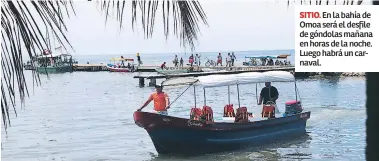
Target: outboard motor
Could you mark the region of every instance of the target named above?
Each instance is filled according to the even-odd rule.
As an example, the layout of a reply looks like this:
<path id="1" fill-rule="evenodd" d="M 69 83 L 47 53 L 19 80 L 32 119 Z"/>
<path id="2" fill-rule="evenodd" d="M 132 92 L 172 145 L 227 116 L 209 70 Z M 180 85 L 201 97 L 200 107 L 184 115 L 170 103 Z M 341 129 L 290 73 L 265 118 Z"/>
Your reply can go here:
<path id="1" fill-rule="evenodd" d="M 302 106 L 300 101 L 292 100 L 291 101 L 287 101 L 285 104 L 285 115 L 292 115 L 301 113 L 303 110 Z"/>

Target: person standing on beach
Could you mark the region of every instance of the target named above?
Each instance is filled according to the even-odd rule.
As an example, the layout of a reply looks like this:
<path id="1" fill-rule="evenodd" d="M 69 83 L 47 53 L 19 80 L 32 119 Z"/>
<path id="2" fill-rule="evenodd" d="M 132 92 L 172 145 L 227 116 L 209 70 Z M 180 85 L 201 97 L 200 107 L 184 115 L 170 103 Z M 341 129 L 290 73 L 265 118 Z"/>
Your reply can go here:
<path id="1" fill-rule="evenodd" d="M 220 64 L 222 67 L 222 57 L 220 52 L 219 55 L 217 57 L 217 62 L 216 66 L 218 66 Z"/>
<path id="2" fill-rule="evenodd" d="M 137 57 L 138 65 L 139 67 L 142 63 L 139 53 L 137 53 Z"/>
<path id="3" fill-rule="evenodd" d="M 173 61 L 175 68 L 178 68 L 178 63 L 179 63 L 177 55 L 175 55 L 175 57 Z"/>
<path id="4" fill-rule="evenodd" d="M 183 58 L 181 56 L 180 63 L 180 68 L 183 68 Z"/>
<path id="5" fill-rule="evenodd" d="M 234 66 L 234 63 L 236 59 L 236 55 L 235 57 L 234 52 L 232 52 L 231 59 L 231 66 Z"/>
<path id="6" fill-rule="evenodd" d="M 148 99 L 137 111 L 140 111 L 148 105 L 152 101 L 154 101 L 154 111 L 159 114 L 162 115 L 168 115 L 167 110 L 168 109 L 169 109 L 170 102 L 169 97 L 164 91 L 163 93 L 163 86 L 159 85 L 156 85 L 155 88 L 156 88 L 156 92 L 152 93 Z"/>

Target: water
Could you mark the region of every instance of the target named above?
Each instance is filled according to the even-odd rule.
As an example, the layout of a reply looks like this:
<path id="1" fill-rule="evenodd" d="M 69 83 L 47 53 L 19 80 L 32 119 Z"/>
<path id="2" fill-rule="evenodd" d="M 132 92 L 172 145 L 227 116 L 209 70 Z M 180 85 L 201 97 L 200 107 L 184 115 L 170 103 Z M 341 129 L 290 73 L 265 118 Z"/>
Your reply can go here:
<path id="1" fill-rule="evenodd" d="M 140 53 L 141 58 L 145 66 L 146 65 L 153 65 L 157 66 L 163 64 L 161 63 L 166 62 L 171 66 L 175 54 L 176 54 L 180 60 L 181 56 L 186 64 L 190 55 L 189 53 L 157 53 L 151 54 L 153 53 Z M 276 56 L 282 54 L 292 54 L 288 57 L 288 61 L 294 62 L 294 50 L 263 50 L 261 51 L 234 51 L 237 60 L 235 63 L 238 67 L 238 65 L 242 66 L 242 64 L 245 60 L 245 56 Z M 91 64 L 98 64 L 102 63 L 105 64 L 109 63 L 109 59 L 114 57 L 118 58 L 122 55 L 126 58 L 132 58 L 136 59 L 136 53 L 132 54 L 108 55 L 90 55 L 92 56 L 76 54 L 76 55 L 72 56 L 77 60 L 79 64 L 85 64 L 88 62 Z M 218 52 L 201 52 L 199 53 L 201 56 L 200 61 L 203 66 L 207 59 L 207 58 L 216 61 L 217 59 Z M 225 59 L 228 52 L 222 52 L 223 62 L 225 66 Z M 159 57 L 159 59 L 156 58 Z"/>
<path id="2" fill-rule="evenodd" d="M 135 125 L 132 115 L 135 110 L 140 107 L 154 89 L 149 87 L 141 88 L 137 87 L 138 80 L 132 78 L 135 73 L 83 72 L 61 74 L 50 74 L 50 81 L 45 76 L 41 75 L 42 87 L 35 88 L 34 93 L 26 102 L 26 107 L 22 109 L 18 108 L 18 118 L 12 118 L 12 126 L 8 130 L 8 136 L 2 128 L 2 160 L 7 161 L 64 160 L 76 161 L 91 160 L 130 160 L 134 161 L 149 160 L 268 160 L 348 160 L 356 161 L 364 160 L 365 134 L 365 81 L 361 78 L 345 78 L 338 81 L 332 80 L 298 80 L 298 86 L 305 109 L 313 111 L 307 125 L 308 136 L 271 145 L 245 149 L 233 152 L 228 152 L 188 158 L 182 158 L 166 156 L 158 156 L 150 139 L 145 130 Z M 227 87 L 207 90 L 207 103 L 213 107 L 216 119 L 220 117 L 227 99 Z M 173 104 L 169 113 L 175 116 L 189 117 L 189 109 L 194 106 L 193 92 L 190 88 L 177 102 Z M 259 112 L 260 108 L 256 104 L 255 85 L 242 85 L 241 90 L 241 104 L 246 105 L 250 111 Z M 294 85 L 290 83 L 272 83 L 278 88 L 280 95 L 278 102 L 280 110 L 284 110 L 284 102 L 289 99 L 294 99 Z M 178 89 L 166 89 L 172 100 L 182 93 L 185 87 Z M 203 105 L 203 97 L 201 89 L 198 89 L 197 105 Z M 231 88 L 232 103 L 237 104 L 236 88 Z M 30 82 L 31 72 L 26 70 L 26 77 Z M 145 110 L 151 110 L 153 105 L 149 105 Z"/>

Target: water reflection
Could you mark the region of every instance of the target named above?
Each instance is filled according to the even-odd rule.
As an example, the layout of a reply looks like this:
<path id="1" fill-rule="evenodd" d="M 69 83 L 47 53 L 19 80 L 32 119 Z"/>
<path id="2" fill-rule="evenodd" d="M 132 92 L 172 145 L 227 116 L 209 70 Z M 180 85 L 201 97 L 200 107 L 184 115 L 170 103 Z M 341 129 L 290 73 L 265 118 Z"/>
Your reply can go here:
<path id="1" fill-rule="evenodd" d="M 328 79 L 323 79 L 319 81 L 320 83 L 321 88 L 319 96 L 320 96 L 320 100 L 318 101 L 322 102 L 321 107 L 323 107 L 328 108 L 337 106 L 338 101 L 339 103 L 338 96 L 338 86 L 339 78 L 337 77 L 332 77 Z"/>

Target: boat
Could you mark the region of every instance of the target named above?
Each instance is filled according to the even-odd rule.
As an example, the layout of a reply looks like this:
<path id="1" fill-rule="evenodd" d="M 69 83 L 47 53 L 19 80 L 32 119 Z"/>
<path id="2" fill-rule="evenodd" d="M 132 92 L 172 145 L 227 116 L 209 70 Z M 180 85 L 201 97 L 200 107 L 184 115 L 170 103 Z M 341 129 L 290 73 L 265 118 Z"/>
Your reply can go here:
<path id="1" fill-rule="evenodd" d="M 149 135 L 156 149 L 159 154 L 193 154 L 198 155 L 207 153 L 218 152 L 229 150 L 236 150 L 248 146 L 261 145 L 269 143 L 277 139 L 284 139 L 288 138 L 293 139 L 306 134 L 306 122 L 310 117 L 311 111 L 304 112 L 298 93 L 295 77 L 290 73 L 282 71 L 271 71 L 262 73 L 254 72 L 229 75 L 214 75 L 189 78 L 173 78 L 162 82 L 162 86 L 170 88 L 188 86 L 182 94 L 192 86 L 194 90 L 195 107 L 191 109 L 190 116 L 186 118 L 162 115 L 154 113 L 138 111 L 134 112 L 134 118 L 136 125 L 145 129 Z M 286 102 L 286 111 L 280 115 L 276 111 L 276 105 L 272 102 L 262 106 L 262 113 L 257 115 L 249 113 L 246 106 L 242 106 L 240 99 L 239 88 L 244 85 L 249 84 L 256 84 L 269 81 L 272 82 L 291 82 L 295 84 L 295 98 Z M 228 103 L 224 108 L 224 114 L 221 121 L 215 120 L 213 114 L 213 109 L 206 103 L 206 90 L 210 88 L 224 87 L 228 86 Z M 238 108 L 234 111 L 233 106 L 230 102 L 230 87 L 237 86 Z M 204 106 L 197 108 L 196 101 L 196 86 L 204 89 Z M 172 105 L 176 99 L 168 105 L 173 109 Z"/>
<path id="2" fill-rule="evenodd" d="M 110 59 L 111 63 L 107 64 L 108 68 L 110 72 L 134 72 L 135 70 L 135 68 L 134 59 L 128 58 L 112 58 Z M 125 61 L 127 64 L 127 66 L 121 66 L 120 63 L 117 63 L 116 65 L 116 61 Z"/>
<path id="3" fill-rule="evenodd" d="M 290 54 L 279 54 L 281 55 L 271 56 L 245 56 L 245 61 L 243 63 L 244 66 L 263 66 L 267 65 L 265 64 L 266 62 L 262 60 L 272 59 L 273 60 L 277 60 L 274 64 L 277 66 L 291 65 L 289 61 L 287 59 Z M 284 62 L 280 61 L 283 60 Z"/>
<path id="4" fill-rule="evenodd" d="M 53 54 L 50 50 L 46 49 L 42 54 L 34 57 L 32 61 L 35 65 L 34 65 L 37 72 L 42 73 L 57 73 L 72 72 L 73 70 L 73 62 L 72 55 L 68 54 Z M 59 51 L 59 47 L 55 49 Z"/>

